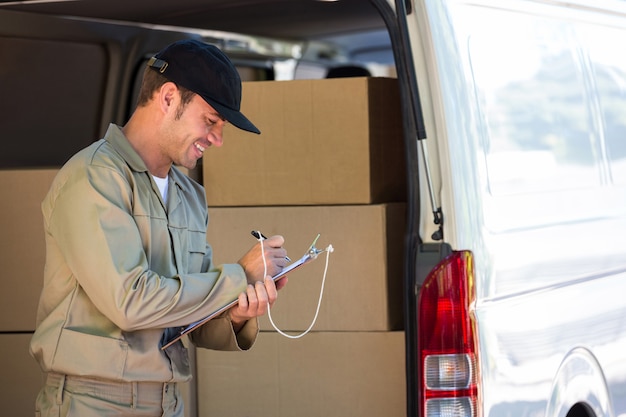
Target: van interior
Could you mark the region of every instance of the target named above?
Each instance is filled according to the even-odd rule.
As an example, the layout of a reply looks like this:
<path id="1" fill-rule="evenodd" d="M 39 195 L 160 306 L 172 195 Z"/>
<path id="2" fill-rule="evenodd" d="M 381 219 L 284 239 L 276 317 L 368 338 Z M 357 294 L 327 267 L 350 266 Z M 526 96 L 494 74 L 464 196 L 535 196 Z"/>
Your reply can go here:
<path id="1" fill-rule="evenodd" d="M 358 0 L 325 1 L 319 0 L 244 1 L 186 0 L 167 2 L 114 0 L 110 1 L 77 1 L 12 1 L 0 3 L 0 11 L 5 17 L 0 28 L 0 57 L 11 65 L 3 65 L 3 76 L 28 73 L 5 86 L 5 102 L 2 106 L 4 132 L 9 137 L 40 138 L 27 150 L 17 141 L 8 141 L 9 148 L 0 157 L 0 168 L 11 168 L 61 165 L 69 156 L 85 145 L 85 138 L 99 138 L 109 122 L 123 123 L 132 111 L 135 92 L 123 103 L 119 96 L 138 85 L 117 85 L 112 77 L 119 77 L 122 84 L 127 71 L 135 71 L 139 81 L 144 63 L 131 58 L 136 50 L 158 50 L 169 41 L 184 36 L 196 36 L 221 48 L 234 60 L 243 80 L 281 80 L 372 75 L 395 77 L 395 67 L 390 37 L 381 13 L 373 2 Z M 63 106 L 52 106 L 58 94 L 73 96 L 75 100 L 63 100 Z M 106 67 L 114 68 L 118 63 L 121 72 L 114 73 Z M 54 134 L 65 134 L 64 140 L 55 140 Z M 35 113 L 40 123 L 29 123 Z M 109 60 L 122 60 L 111 66 Z M 25 115 L 23 108 L 31 109 Z"/>
<path id="2" fill-rule="evenodd" d="M 43 279 L 45 252 L 43 243 L 40 204 L 57 170 L 76 152 L 101 138 L 111 122 L 123 126 L 133 112 L 145 63 L 162 48 L 178 39 L 195 38 L 215 45 L 227 53 L 236 66 L 243 81 L 297 81 L 352 77 L 387 78 L 379 83 L 378 108 L 385 106 L 377 115 L 379 122 L 394 129 L 378 128 L 381 146 L 371 149 L 386 157 L 390 135 L 398 139 L 397 148 L 403 147 L 402 138 L 406 128 L 398 95 L 406 94 L 399 86 L 397 61 L 401 59 L 398 24 L 387 0 L 50 0 L 0 1 L 0 83 L 4 97 L 0 102 L 3 150 L 0 154 L 0 174 L 7 178 L 3 194 L 12 196 L 0 205 L 0 212 L 6 237 L 0 260 L 8 275 L 19 275 L 0 303 L 16 311 L 17 320 L 7 317 L 0 324 L 0 341 L 12 348 L 0 367 L 16 379 L 0 397 L 0 401 L 11 404 L 10 415 L 31 415 L 41 383 L 40 369 L 28 352 Z M 381 305 L 379 311 L 369 303 L 366 312 L 382 323 L 376 331 L 332 331 L 315 333 L 295 350 L 290 374 L 301 368 L 305 380 L 297 384 L 284 383 L 280 389 L 295 390 L 295 395 L 281 394 L 280 407 L 262 390 L 255 390 L 268 401 L 264 411 L 277 415 L 303 415 L 325 415 L 357 413 L 361 415 L 405 415 L 404 334 L 401 323 L 391 329 L 384 316 L 388 299 L 380 296 L 385 290 L 389 262 L 395 284 L 401 287 L 404 227 L 403 201 L 389 207 L 384 204 L 346 204 L 344 193 L 335 193 L 345 200 L 328 205 L 334 216 L 324 215 L 326 207 L 298 207 L 284 210 L 316 214 L 317 223 L 340 219 L 339 225 L 364 222 L 368 238 L 356 243 L 348 231 L 330 243 L 342 245 L 348 271 L 354 271 L 353 264 L 366 269 L 371 286 L 381 290 L 367 294 Z M 197 358 L 199 377 L 186 388 L 186 417 L 205 415 L 232 415 L 232 410 L 218 410 L 221 403 L 232 405 L 228 398 L 207 398 L 203 375 L 225 370 L 222 362 L 215 371 L 209 358 L 190 350 L 194 362 Z M 302 352 L 322 361 L 332 357 L 341 362 L 324 377 L 313 363 L 301 363 Z M 341 144 L 349 166 L 357 152 L 366 159 L 370 151 L 365 134 L 358 150 L 347 147 L 349 141 L 333 140 Z M 340 182 L 369 186 L 367 177 L 360 171 L 327 179 L 332 186 Z M 214 232 L 230 225 L 217 219 L 241 212 L 216 208 L 211 215 Z M 352 139 L 369 127 L 367 109 L 355 128 L 349 127 Z M 405 169 L 402 155 L 376 172 Z M 360 375 L 372 373 L 384 376 L 386 383 L 376 385 Z M 202 160 L 188 175 L 203 184 Z M 369 80 L 351 84 L 367 97 Z M 276 357 L 266 344 L 252 355 Z M 379 367 L 361 366 L 373 353 L 378 357 Z M 295 225 L 293 234 L 310 241 L 310 234 Z M 399 292 L 391 303 L 401 316 L 402 302 Z M 223 381 L 238 385 L 235 372 L 226 372 Z M 365 263 L 345 251 L 365 253 Z M 268 387 L 285 382 L 282 378 L 270 378 Z M 379 220 L 379 228 L 361 218 Z M 361 322 L 371 327 L 373 321 L 360 317 Z M 353 347 L 358 345 L 364 351 L 355 355 Z M 345 281 L 364 279 L 361 273 Z M 230 358 L 235 366 L 241 366 L 240 359 Z M 405 184 L 398 182 L 403 195 L 406 191 Z M 280 213 L 280 225 L 288 223 Z M 240 235 L 253 243 L 248 233 Z M 330 400 L 327 392 L 339 397 Z M 347 298 L 336 291 L 342 302 Z M 390 250 L 385 247 L 389 235 Z M 353 99 L 346 90 L 344 97 Z"/>

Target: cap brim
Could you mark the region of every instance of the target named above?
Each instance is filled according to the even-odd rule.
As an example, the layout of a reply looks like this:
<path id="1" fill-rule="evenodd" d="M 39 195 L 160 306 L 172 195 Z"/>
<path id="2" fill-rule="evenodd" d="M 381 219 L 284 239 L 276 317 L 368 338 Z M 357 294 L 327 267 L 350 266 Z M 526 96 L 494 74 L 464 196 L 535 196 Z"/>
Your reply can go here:
<path id="1" fill-rule="evenodd" d="M 236 127 L 243 130 L 253 133 L 260 134 L 260 130 L 245 116 L 238 110 L 234 110 L 219 103 L 207 97 L 203 97 L 205 101 L 211 105 L 218 113 L 230 123 Z"/>

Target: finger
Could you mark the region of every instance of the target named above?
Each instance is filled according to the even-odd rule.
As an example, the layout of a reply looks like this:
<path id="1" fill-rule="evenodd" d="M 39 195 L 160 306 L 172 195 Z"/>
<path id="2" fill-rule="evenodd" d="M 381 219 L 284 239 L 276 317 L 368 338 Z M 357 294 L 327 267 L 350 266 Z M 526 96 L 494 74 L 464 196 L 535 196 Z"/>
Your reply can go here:
<path id="1" fill-rule="evenodd" d="M 269 260 L 269 261 L 273 263 L 277 268 L 279 268 L 276 272 L 276 273 L 280 272 L 283 268 L 287 266 L 288 264 L 287 258 L 284 256 L 276 256 Z"/>
<path id="2" fill-rule="evenodd" d="M 271 242 L 270 239 L 267 239 L 262 242 L 264 251 L 267 259 L 274 258 L 285 258 L 288 252 L 278 243 L 285 241 L 282 239 Z"/>
<path id="3" fill-rule="evenodd" d="M 239 294 L 238 301 L 238 308 L 244 310 L 246 310 L 248 307 L 248 298 L 247 291 Z"/>
<path id="4" fill-rule="evenodd" d="M 269 246 L 275 248 L 281 248 L 284 244 L 285 240 L 283 236 L 279 235 L 274 235 L 263 241 Z"/>
<path id="5" fill-rule="evenodd" d="M 265 281 L 265 291 L 266 289 L 268 304 L 273 305 L 277 298 L 277 290 L 276 285 L 274 281 L 270 276 L 266 276 Z"/>
<path id="6" fill-rule="evenodd" d="M 246 291 L 248 300 L 248 311 L 254 315 L 258 312 L 259 301 L 257 294 L 257 290 L 258 282 L 253 285 L 249 284 Z"/>
<path id="7" fill-rule="evenodd" d="M 283 277 L 277 281 L 275 281 L 275 285 L 277 290 L 280 290 L 285 287 L 285 286 L 288 282 L 288 278 L 289 277 L 285 276 Z"/>
<path id="8" fill-rule="evenodd" d="M 269 300 L 267 291 L 264 283 L 260 281 L 255 283 L 256 297 L 258 302 L 257 307 L 257 315 L 261 315 L 265 314 Z"/>

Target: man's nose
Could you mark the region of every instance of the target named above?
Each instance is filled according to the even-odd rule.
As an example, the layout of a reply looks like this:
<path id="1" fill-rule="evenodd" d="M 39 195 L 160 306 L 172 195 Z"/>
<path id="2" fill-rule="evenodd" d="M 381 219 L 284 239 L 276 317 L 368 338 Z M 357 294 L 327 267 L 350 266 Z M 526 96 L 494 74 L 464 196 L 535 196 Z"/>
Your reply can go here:
<path id="1" fill-rule="evenodd" d="M 220 120 L 212 126 L 208 134 L 208 139 L 211 144 L 218 147 L 222 146 L 223 142 L 223 130 L 225 122 Z"/>

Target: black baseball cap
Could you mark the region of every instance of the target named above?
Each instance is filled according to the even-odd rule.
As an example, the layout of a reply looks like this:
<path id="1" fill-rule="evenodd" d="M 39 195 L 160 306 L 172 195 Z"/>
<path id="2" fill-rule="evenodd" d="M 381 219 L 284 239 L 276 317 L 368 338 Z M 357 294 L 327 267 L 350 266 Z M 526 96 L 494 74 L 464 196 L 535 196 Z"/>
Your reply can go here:
<path id="1" fill-rule="evenodd" d="M 175 83 L 199 95 L 223 117 L 229 122 L 240 129 L 259 134 L 259 129 L 240 112 L 240 107 L 242 92 L 241 79 L 236 69 L 228 57 L 217 47 L 197 40 L 189 39 L 175 42 L 163 49 L 148 61 L 148 66 L 159 72 L 165 77 Z"/>

